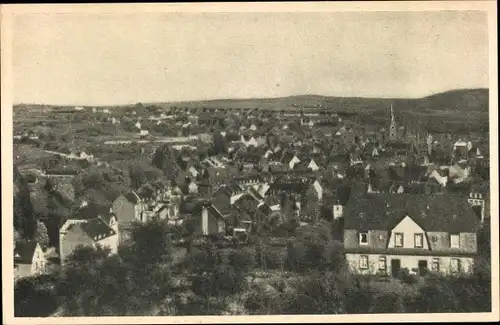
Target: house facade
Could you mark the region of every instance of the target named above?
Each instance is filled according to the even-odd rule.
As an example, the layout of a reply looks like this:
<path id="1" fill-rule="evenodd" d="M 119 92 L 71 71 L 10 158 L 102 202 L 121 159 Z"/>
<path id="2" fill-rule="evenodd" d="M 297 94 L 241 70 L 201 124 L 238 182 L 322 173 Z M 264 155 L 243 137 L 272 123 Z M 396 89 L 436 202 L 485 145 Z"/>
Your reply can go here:
<path id="1" fill-rule="evenodd" d="M 399 195 L 372 194 L 359 198 L 354 198 L 349 201 L 344 214 L 344 246 L 347 260 L 352 271 L 356 273 L 397 276 L 402 269 L 406 269 L 413 274 L 425 275 L 429 271 L 442 274 L 469 274 L 473 272 L 474 259 L 477 253 L 477 243 L 476 230 L 478 223 L 473 211 L 468 204 L 456 196 L 443 194 L 435 195 Z"/>
<path id="2" fill-rule="evenodd" d="M 226 224 L 224 216 L 211 204 L 204 204 L 201 208 L 201 215 L 198 222 L 195 227 L 195 233 L 199 235 L 208 236 L 206 235 L 222 234 L 226 234 Z"/>
<path id="3" fill-rule="evenodd" d="M 96 248 L 98 246 L 109 249 L 111 254 L 116 254 L 118 250 L 119 240 L 119 235 L 116 228 L 109 224 L 99 216 L 88 220 L 68 219 L 61 228 L 59 234 L 59 252 L 61 264 L 63 266 L 66 262 L 68 257 L 74 252 L 76 248 L 81 246 L 86 247 L 92 247 Z"/>
<path id="4" fill-rule="evenodd" d="M 119 224 L 121 230 L 125 230 L 129 228 L 132 222 L 137 221 L 141 221 L 143 217 L 143 213 L 145 210 L 145 205 L 142 201 L 138 194 L 132 191 L 123 195 L 121 195 L 113 202 L 112 206 L 112 210 L 116 216 L 118 220 Z"/>
<path id="5" fill-rule="evenodd" d="M 14 250 L 14 277 L 16 280 L 27 277 L 34 276 L 44 273 L 46 270 L 47 260 L 43 251 L 40 245 L 36 242 L 31 241 L 22 242 L 16 243 Z"/>

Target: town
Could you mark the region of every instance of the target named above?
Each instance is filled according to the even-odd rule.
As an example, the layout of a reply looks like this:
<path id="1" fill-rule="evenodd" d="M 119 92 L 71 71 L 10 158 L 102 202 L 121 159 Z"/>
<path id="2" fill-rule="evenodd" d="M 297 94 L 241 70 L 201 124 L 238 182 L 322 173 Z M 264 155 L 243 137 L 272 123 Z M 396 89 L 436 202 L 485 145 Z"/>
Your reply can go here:
<path id="1" fill-rule="evenodd" d="M 14 108 L 14 262 L 18 300 L 15 311 L 22 315 L 116 315 L 117 311 L 151 315 L 331 313 L 482 311 L 489 310 L 490 220 L 488 89 L 449 91 L 418 100 L 341 99 L 318 96 L 301 96 L 269 100 L 147 104 L 111 107 L 20 105 Z M 339 288 L 340 279 L 328 277 L 313 283 L 296 280 L 319 273 L 347 274 L 355 280 L 347 296 L 328 296 L 323 285 Z M 162 281 L 169 285 L 145 300 L 154 304 L 120 308 L 111 296 L 122 297 L 124 306 L 142 290 L 151 293 Z M 117 265 L 128 271 L 134 265 L 143 278 L 128 295 L 118 293 L 125 284 Z M 71 282 L 71 277 L 87 277 L 87 288 L 67 288 L 64 304 L 60 302 L 59 284 Z M 168 281 L 155 278 L 163 267 L 168 267 Z M 466 285 L 481 291 L 464 295 Z M 452 293 L 437 291 L 448 282 Z M 441 307 L 447 293 L 452 306 Z M 89 301 L 88 294 L 105 300 Z"/>

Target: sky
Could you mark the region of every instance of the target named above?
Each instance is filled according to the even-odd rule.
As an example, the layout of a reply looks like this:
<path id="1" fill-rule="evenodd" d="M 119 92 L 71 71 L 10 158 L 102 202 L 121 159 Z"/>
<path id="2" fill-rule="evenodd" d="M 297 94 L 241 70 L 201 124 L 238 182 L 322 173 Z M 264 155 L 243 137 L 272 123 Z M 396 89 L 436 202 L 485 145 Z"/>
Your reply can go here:
<path id="1" fill-rule="evenodd" d="M 488 30 L 486 13 L 469 11 L 428 12 L 226 13 L 48 14 L 20 14 L 15 17 L 13 29 L 13 69 L 14 103 L 27 103 L 67 105 L 108 105 L 230 98 L 258 98 L 310 94 L 338 96 L 417 98 L 452 89 L 488 87 Z"/>

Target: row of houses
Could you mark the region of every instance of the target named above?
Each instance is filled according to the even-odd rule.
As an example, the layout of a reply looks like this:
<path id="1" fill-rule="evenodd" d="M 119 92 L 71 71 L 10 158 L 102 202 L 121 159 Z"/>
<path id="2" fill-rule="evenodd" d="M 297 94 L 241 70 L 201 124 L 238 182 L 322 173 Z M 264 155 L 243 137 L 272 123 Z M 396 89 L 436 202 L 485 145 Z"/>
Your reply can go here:
<path id="1" fill-rule="evenodd" d="M 324 195 L 323 185 L 316 179 L 298 175 L 289 175 L 285 178 L 278 178 L 270 184 L 260 179 L 237 179 L 229 184 L 218 186 L 208 198 L 189 194 L 185 196 L 180 189 L 169 185 L 151 184 L 136 192 L 132 191 L 117 198 L 110 207 L 103 207 L 93 203 L 84 202 L 60 229 L 59 253 L 62 264 L 78 245 L 101 245 L 110 247 L 112 252 L 116 252 L 119 243 L 127 239 L 128 230 L 133 222 L 145 222 L 153 218 L 166 219 L 172 226 L 191 221 L 196 235 L 222 234 L 235 236 L 239 233 L 247 233 L 271 219 L 276 219 L 280 222 L 294 214 L 298 217 L 311 204 L 313 208 L 325 204 L 330 205 L 331 219 L 344 221 L 344 241 L 348 261 L 361 260 L 359 271 L 368 272 L 364 261 L 368 258 L 369 263 L 384 252 L 388 262 L 397 259 L 390 254 L 401 255 L 400 268 L 406 267 L 417 260 L 423 268 L 424 262 L 418 256 L 426 256 L 427 262 L 440 256 L 450 259 L 458 251 L 437 249 L 439 242 L 433 241 L 436 237 L 445 243 L 445 237 L 450 241 L 452 235 L 464 233 L 463 247 L 471 247 L 467 240 L 476 233 L 476 228 L 484 219 L 484 208 L 488 189 L 484 188 L 470 193 L 467 199 L 457 195 L 446 193 L 424 194 L 400 194 L 372 193 L 368 190 L 352 191 L 351 195 Z M 423 234 L 426 244 L 421 247 L 400 247 L 399 241 L 414 238 L 420 242 L 420 235 L 416 236 L 412 233 Z M 472 250 L 457 255 L 462 266 L 469 265 L 476 251 Z M 315 219 L 303 214 L 301 222 L 310 222 Z M 398 262 L 385 271 L 395 272 Z M 424 248 L 428 250 L 400 250 L 404 248 Z M 450 228 L 452 224 L 460 225 L 459 229 Z M 360 241 L 354 245 L 354 236 Z M 441 269 L 450 271 L 446 266 Z M 477 212 L 483 216 L 478 218 Z M 473 207 L 480 207 L 475 211 Z"/>

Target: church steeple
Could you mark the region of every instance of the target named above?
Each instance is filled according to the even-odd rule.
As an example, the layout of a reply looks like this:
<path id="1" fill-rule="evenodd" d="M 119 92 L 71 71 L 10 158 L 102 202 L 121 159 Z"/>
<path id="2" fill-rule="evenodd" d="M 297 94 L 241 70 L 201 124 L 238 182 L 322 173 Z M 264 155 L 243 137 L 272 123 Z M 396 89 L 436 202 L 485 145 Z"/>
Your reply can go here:
<path id="1" fill-rule="evenodd" d="M 389 135 L 391 139 L 395 139 L 396 138 L 396 134 L 397 130 L 396 127 L 395 119 L 393 111 L 393 108 L 392 103 L 390 108 L 391 114 L 391 120 L 389 132 Z"/>

